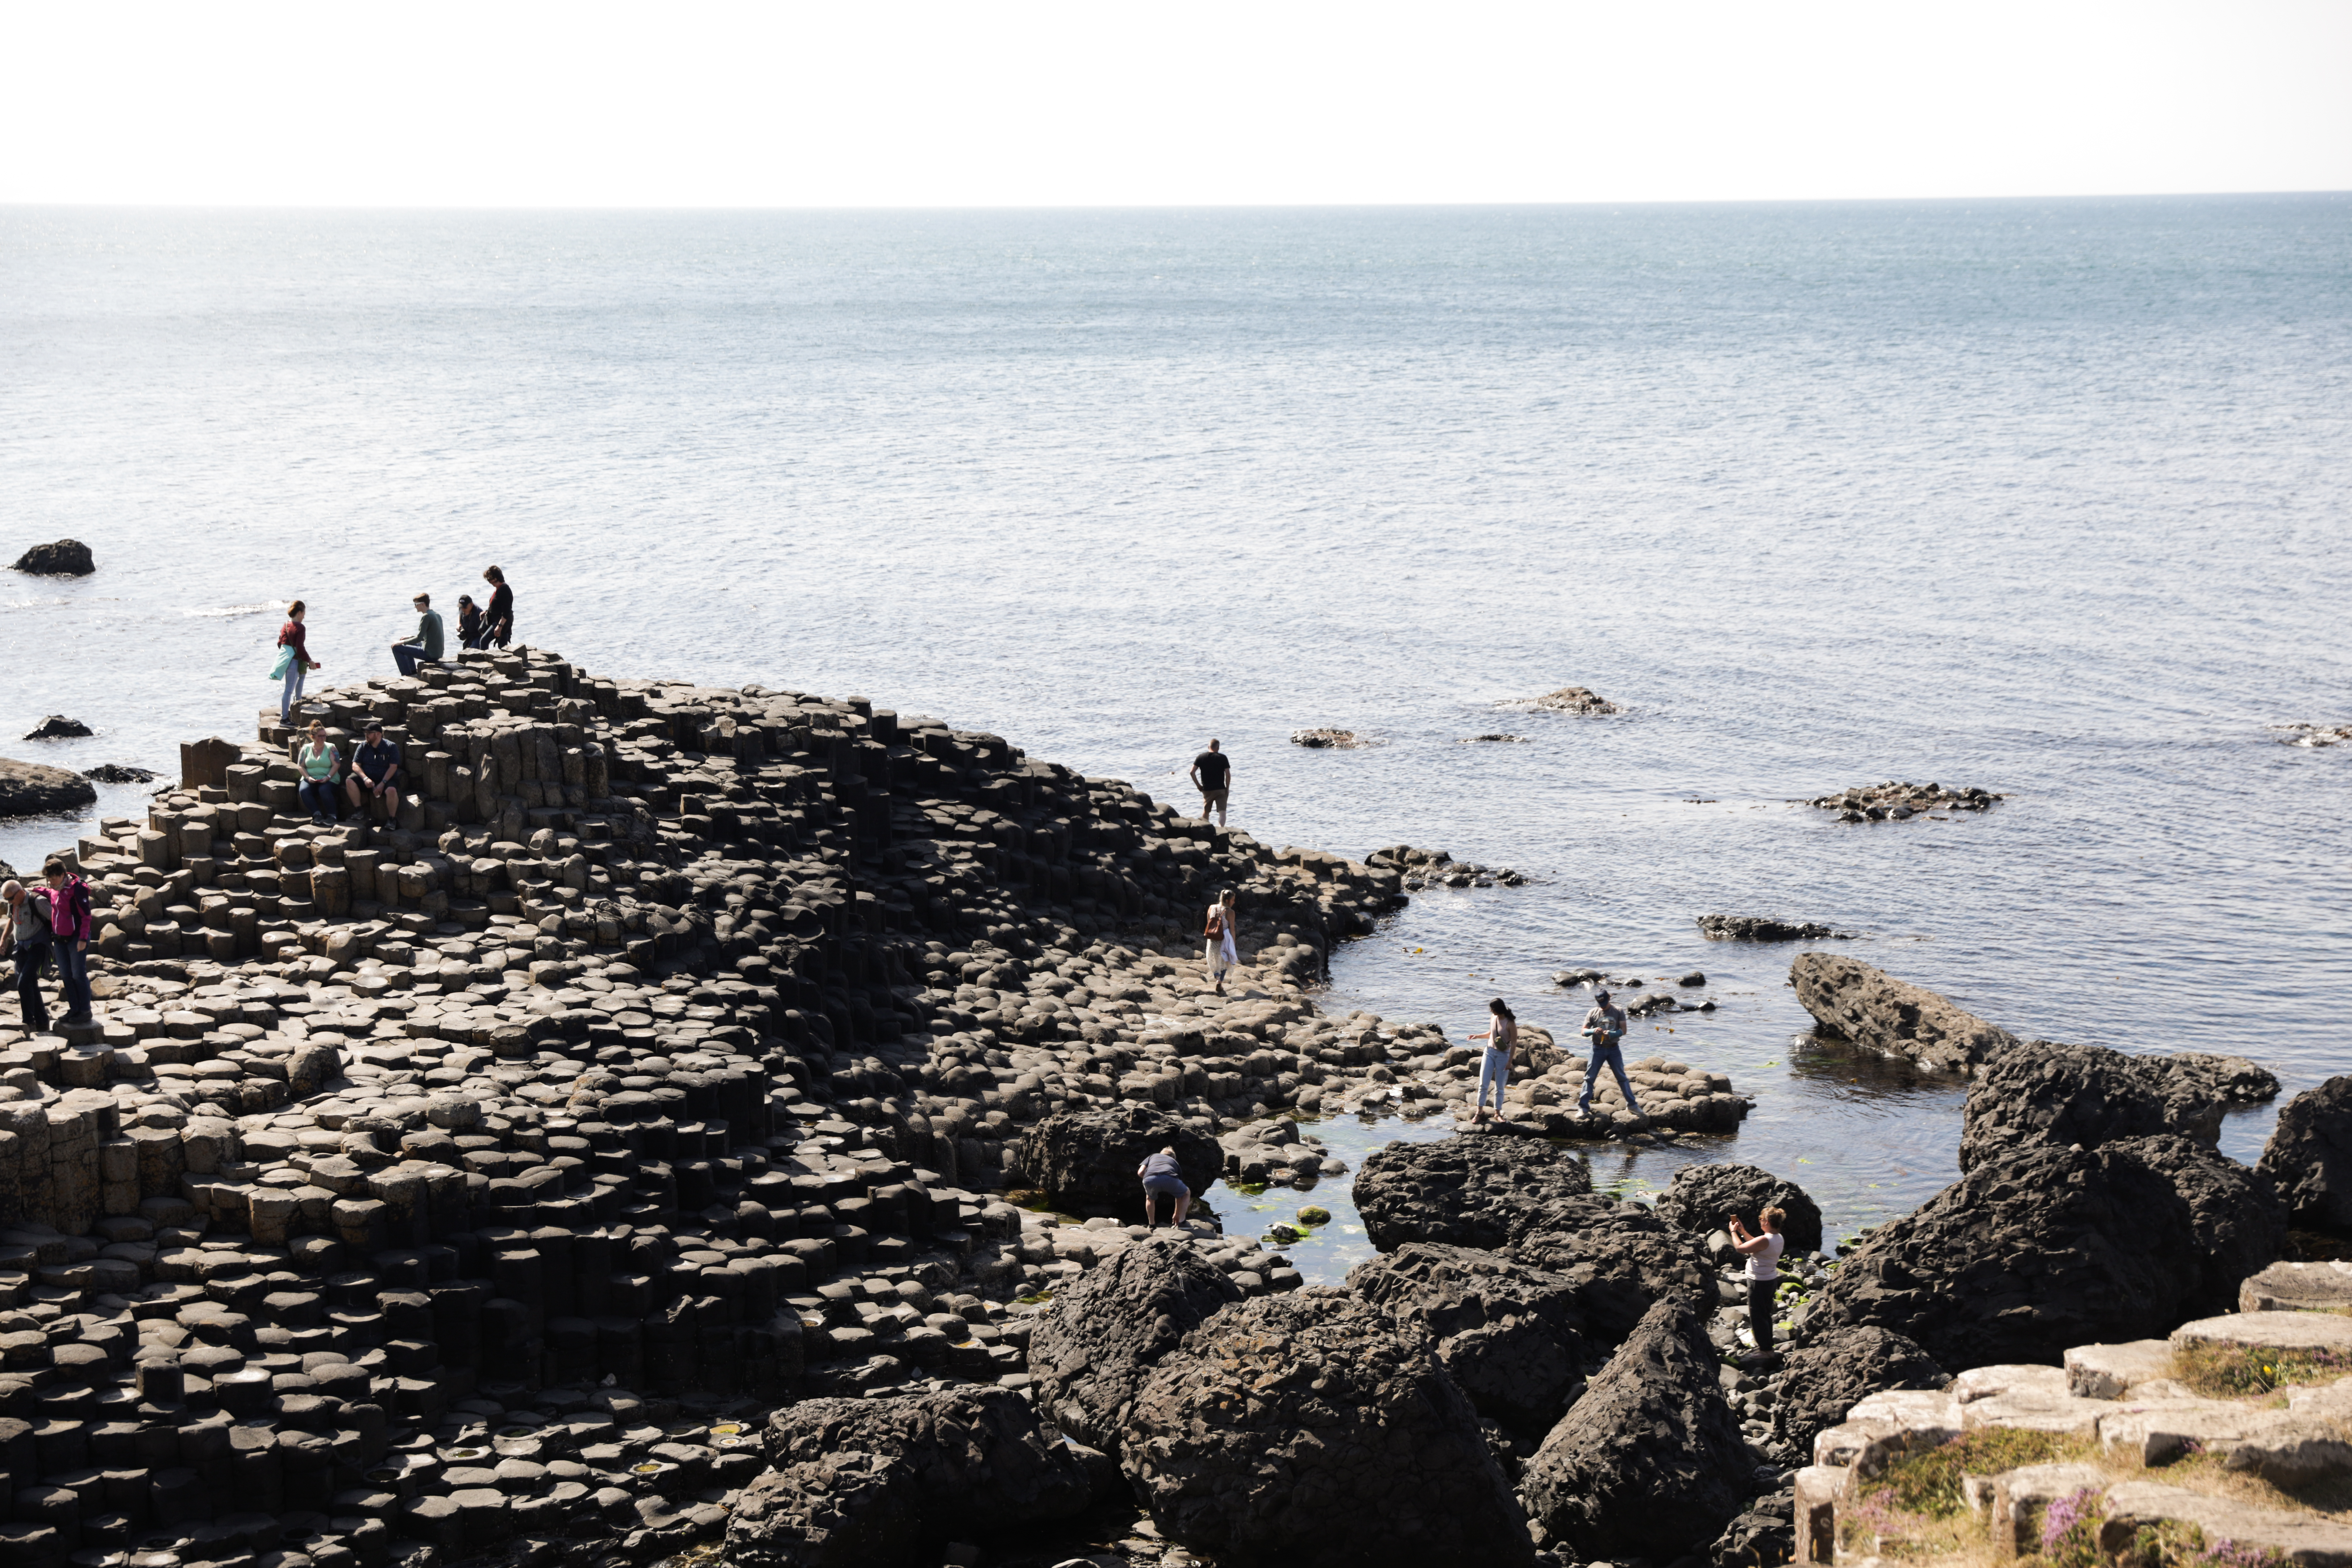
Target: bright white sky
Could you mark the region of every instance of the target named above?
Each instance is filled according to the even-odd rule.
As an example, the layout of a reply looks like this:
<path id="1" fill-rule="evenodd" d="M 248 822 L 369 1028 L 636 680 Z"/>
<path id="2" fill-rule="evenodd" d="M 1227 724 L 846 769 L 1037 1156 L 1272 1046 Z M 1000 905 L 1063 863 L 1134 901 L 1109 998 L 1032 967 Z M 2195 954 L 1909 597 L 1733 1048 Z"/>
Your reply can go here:
<path id="1" fill-rule="evenodd" d="M 1933 5 L 1893 0 L 1620 0 L 1615 4 L 88 4 L 0 0 L 0 203 L 758 206 L 1565 202 L 2352 189 L 2352 5 L 2343 0 L 2034 0 Z"/>

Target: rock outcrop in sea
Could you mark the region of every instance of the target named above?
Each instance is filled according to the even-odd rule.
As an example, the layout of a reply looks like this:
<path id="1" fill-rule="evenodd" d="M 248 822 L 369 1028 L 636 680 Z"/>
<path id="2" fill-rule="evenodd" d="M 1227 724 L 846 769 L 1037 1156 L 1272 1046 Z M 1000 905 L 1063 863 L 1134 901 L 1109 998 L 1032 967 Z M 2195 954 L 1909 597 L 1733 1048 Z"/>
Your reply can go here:
<path id="1" fill-rule="evenodd" d="M 77 540 L 68 539 L 51 543 L 33 546 L 25 551 L 13 564 L 13 570 L 32 574 L 80 576 L 93 573 L 96 569 L 90 548 Z"/>
<path id="2" fill-rule="evenodd" d="M 1851 938 L 1853 933 L 1842 932 L 1817 922 L 1792 922 L 1768 916 L 1736 916 L 1719 912 L 1694 917 L 1704 935 L 1712 940 L 1730 940 L 1758 942 L 1777 942 Z"/>
<path id="3" fill-rule="evenodd" d="M 0 819 L 78 810 L 95 802 L 98 795 L 89 781 L 67 769 L 0 758 Z"/>
<path id="4" fill-rule="evenodd" d="M 1874 785 L 1855 786 L 1836 794 L 1812 798 L 1805 804 L 1838 814 L 1840 822 L 1906 820 L 1955 811 L 1970 812 L 1983 811 L 2007 796 L 1975 787 L 1954 788 L 1933 783 L 1918 784 L 1899 781 L 1888 781 Z"/>

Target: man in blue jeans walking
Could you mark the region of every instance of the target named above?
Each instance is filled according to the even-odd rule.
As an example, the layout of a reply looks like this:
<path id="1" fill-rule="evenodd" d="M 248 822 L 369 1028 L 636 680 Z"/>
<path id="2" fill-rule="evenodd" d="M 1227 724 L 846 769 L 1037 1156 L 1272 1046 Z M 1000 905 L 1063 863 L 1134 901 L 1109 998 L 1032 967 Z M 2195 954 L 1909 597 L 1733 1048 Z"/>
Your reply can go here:
<path id="1" fill-rule="evenodd" d="M 1630 1114 L 1640 1116 L 1641 1107 L 1622 1059 L 1622 1039 L 1627 1024 L 1624 1012 L 1612 1004 L 1610 992 L 1601 990 L 1595 992 L 1595 1005 L 1588 1014 L 1581 1029 L 1590 1046 L 1590 1059 L 1579 1104 L 1580 1113 L 1590 1113 L 1593 1090 L 1604 1062 L 1613 1071 Z"/>

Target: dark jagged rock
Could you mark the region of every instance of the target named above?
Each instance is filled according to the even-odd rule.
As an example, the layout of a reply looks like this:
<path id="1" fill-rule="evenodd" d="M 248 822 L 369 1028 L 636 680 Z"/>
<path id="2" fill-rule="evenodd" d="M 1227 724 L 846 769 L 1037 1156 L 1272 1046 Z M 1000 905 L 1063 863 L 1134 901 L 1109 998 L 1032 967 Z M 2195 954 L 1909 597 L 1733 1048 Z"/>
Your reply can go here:
<path id="1" fill-rule="evenodd" d="M 1726 1215 L 1736 1215 L 1753 1231 L 1759 1226 L 1759 1209 L 1775 1205 L 1783 1211 L 1782 1229 L 1788 1249 L 1800 1255 L 1818 1250 L 1822 1245 L 1822 1224 L 1820 1207 L 1800 1186 L 1749 1164 L 1721 1163 L 1686 1166 L 1676 1172 L 1666 1193 L 1654 1205 L 1654 1212 L 1667 1224 L 1689 1235 L 1703 1237 L 1724 1227 Z"/>
<path id="2" fill-rule="evenodd" d="M 2057 1363 L 2069 1345 L 2166 1336 L 2182 1321 L 2232 1310 L 2239 1282 L 2283 1255 L 2286 1214 L 2268 1179 L 2185 1137 L 2161 1136 L 2113 1142 L 2096 1149 L 2031 1144 L 1981 1163 L 1913 1214 L 1876 1227 L 1842 1266 L 1806 1315 L 1807 1333 L 1869 1324 L 1906 1334 L 1945 1368 L 2001 1363 Z"/>
<path id="3" fill-rule="evenodd" d="M 14 570 L 29 574 L 49 575 L 87 575 L 95 571 L 95 563 L 89 547 L 78 541 L 68 539 L 52 543 L 34 546 L 23 552 L 14 564 Z"/>
<path id="4" fill-rule="evenodd" d="M 2274 1183 L 2299 1227 L 2352 1237 L 2352 1076 L 2338 1076 L 2292 1098 L 2280 1110 L 2276 1128 L 2263 1152 L 2257 1169 Z"/>
<path id="5" fill-rule="evenodd" d="M 1591 1177 L 1583 1162 L 1569 1151 L 1527 1139 L 1458 1134 L 1432 1142 L 1394 1142 L 1367 1156 L 1358 1175 L 1353 1194 L 1369 1237 L 1379 1250 L 1390 1251 L 1408 1241 L 1431 1241 L 1490 1249 L 1502 1247 L 1541 1224 L 1546 1205 L 1591 1194 Z"/>
<path id="6" fill-rule="evenodd" d="M 2306 748 L 2326 748 L 2352 741 L 2352 725 L 2326 726 L 2305 721 L 2269 727 L 2281 732 L 2282 743 Z"/>
<path id="7" fill-rule="evenodd" d="M 1713 940 L 1732 940 L 1756 942 L 1782 942 L 1801 940 L 1850 939 L 1853 933 L 1843 932 L 1815 922 L 1788 922 L 1774 917 L 1747 916 L 1715 913 L 1694 917 L 1704 936 Z"/>
<path id="8" fill-rule="evenodd" d="M 1154 1372 L 1132 1405 L 1124 1459 L 1128 1476 L 1163 1535 L 1230 1568 L 1402 1568 L 1437 1563 L 1532 1563 L 1526 1521 L 1485 1440 L 1472 1405 L 1444 1371 L 1426 1336 L 1341 1290 L 1314 1289 L 1251 1301 L 1213 1316 Z"/>
<path id="9" fill-rule="evenodd" d="M 1514 1431 L 1540 1436 L 1563 1415 L 1599 1354 L 1580 1331 L 1586 1321 L 1576 1280 L 1488 1251 L 1428 1243 L 1408 1243 L 1394 1253 L 1360 1264 L 1347 1276 L 1349 1289 L 1433 1338 L 1441 1361 L 1480 1414 Z"/>
<path id="10" fill-rule="evenodd" d="M 1810 1455 L 1817 1433 L 1844 1422 L 1848 1409 L 1871 1394 L 1895 1389 L 1929 1389 L 1944 1387 L 1950 1375 L 1912 1340 L 1888 1330 L 1867 1325 L 1838 1329 L 1813 1336 L 1789 1352 L 1776 1387 L 1771 1418 L 1776 1440 L 1801 1455 Z"/>
<path id="11" fill-rule="evenodd" d="M 1588 716 L 1604 716 L 1617 714 L 1622 710 L 1621 706 L 1600 697 L 1587 687 L 1572 686 L 1559 689 L 1526 701 L 1524 705 L 1545 710 Z"/>
<path id="12" fill-rule="evenodd" d="M 0 818 L 75 810 L 96 802 L 96 791 L 87 780 L 66 769 L 0 758 Z"/>
<path id="13" fill-rule="evenodd" d="M 1155 1238 L 1129 1246 L 1061 1291 L 1032 1333 L 1027 1357 L 1040 1411 L 1076 1440 L 1116 1456 L 1127 1407 L 1153 1367 L 1209 1316 L 1241 1298 L 1241 1290 L 1190 1246 L 1175 1239 Z"/>
<path id="14" fill-rule="evenodd" d="M 1706 1554 L 1714 1568 L 1780 1568 L 1791 1561 L 1795 1550 L 1793 1488 L 1751 1500 L 1746 1511 L 1735 1517 Z"/>
<path id="15" fill-rule="evenodd" d="M 1146 1218 L 1137 1169 L 1149 1155 L 1172 1146 L 1184 1181 L 1197 1196 L 1215 1184 L 1223 1164 L 1223 1152 L 1214 1140 L 1150 1105 L 1134 1104 L 1086 1111 L 1055 1113 L 1025 1131 L 1015 1152 L 1015 1167 L 1022 1180 L 1044 1194 L 1054 1206 L 1070 1214 L 1119 1217 L 1141 1223 Z"/>
<path id="16" fill-rule="evenodd" d="M 2173 1132 L 2210 1145 L 2218 1142 L 2222 1107 L 2185 1077 L 2175 1075 L 2165 1058 L 2132 1058 L 2106 1048 L 2035 1040 L 2022 1043 L 1985 1063 L 1969 1091 L 1958 1159 L 1962 1170 L 2026 1144 L 2081 1145 L 2088 1149 L 2121 1140 Z"/>
<path id="17" fill-rule="evenodd" d="M 1596 1194 L 1554 1201 L 1545 1206 L 1536 1227 L 1523 1232 L 1509 1247 L 1511 1257 L 1569 1279 L 1574 1285 L 1579 1329 L 1587 1339 L 1611 1345 L 1622 1340 L 1657 1301 L 1675 1298 L 1708 1305 L 1716 1300 L 1715 1282 L 1697 1241 L 1668 1226 L 1647 1208 Z"/>
<path id="18" fill-rule="evenodd" d="M 2252 1106 L 2274 1099 L 2282 1088 L 2276 1075 L 2248 1058 L 2198 1052 L 2179 1052 L 2145 1059 L 2158 1063 L 2176 1084 L 2175 1092 L 2186 1093 L 2225 1107 Z"/>
<path id="19" fill-rule="evenodd" d="M 1527 1465 L 1520 1493 L 1545 1545 L 1580 1561 L 1639 1556 L 1664 1563 L 1707 1545 L 1740 1509 L 1754 1464 L 1719 1385 L 1717 1358 L 1700 1309 L 1686 1300 L 1670 1297 L 1652 1308 Z"/>
<path id="20" fill-rule="evenodd" d="M 61 715 L 52 714 L 46 717 L 41 723 L 24 736 L 25 740 L 47 740 L 87 737 L 94 732 L 81 721 Z"/>
<path id="21" fill-rule="evenodd" d="M 1366 864 L 1396 871 L 1401 879 L 1401 886 L 1408 892 L 1433 887 L 1482 888 L 1496 885 L 1517 887 L 1528 880 L 1524 874 L 1508 868 L 1495 868 L 1454 860 L 1447 851 L 1425 849 L 1407 845 L 1385 847 L 1366 856 Z"/>
<path id="22" fill-rule="evenodd" d="M 1906 820 L 1935 811 L 1982 811 L 2006 796 L 1974 787 L 1955 789 L 1934 783 L 1920 784 L 1890 780 L 1880 784 L 1853 787 L 1839 794 L 1813 798 L 1806 804 L 1838 813 L 1840 822 Z"/>
<path id="23" fill-rule="evenodd" d="M 1790 971 L 1799 1000 L 1824 1032 L 1879 1054 L 1907 1058 L 1924 1067 L 1965 1073 L 2019 1043 L 2018 1037 L 1965 1011 L 1937 993 L 1897 980 L 1869 965 L 1838 954 L 1815 952 L 1797 955 Z"/>
<path id="24" fill-rule="evenodd" d="M 1294 731 L 1289 737 L 1291 743 L 1308 749 L 1361 749 L 1374 743 L 1350 731 L 1329 728 L 1316 728 Z"/>
<path id="25" fill-rule="evenodd" d="M 1094 1489 L 1085 1468 L 1063 1444 L 1047 1438 L 1029 1405 L 1012 1390 L 959 1389 L 919 1397 L 819 1400 L 779 1411 L 771 1419 L 764 1436 L 772 1468 L 747 1489 L 733 1509 L 727 1528 L 727 1560 L 737 1568 L 930 1568 L 945 1541 L 1073 1516 L 1087 1508 Z"/>
<path id="26" fill-rule="evenodd" d="M 116 784 L 138 783 L 151 783 L 157 777 L 152 771 L 133 766 L 109 763 L 87 770 L 81 774 L 84 778 L 95 783 Z"/>

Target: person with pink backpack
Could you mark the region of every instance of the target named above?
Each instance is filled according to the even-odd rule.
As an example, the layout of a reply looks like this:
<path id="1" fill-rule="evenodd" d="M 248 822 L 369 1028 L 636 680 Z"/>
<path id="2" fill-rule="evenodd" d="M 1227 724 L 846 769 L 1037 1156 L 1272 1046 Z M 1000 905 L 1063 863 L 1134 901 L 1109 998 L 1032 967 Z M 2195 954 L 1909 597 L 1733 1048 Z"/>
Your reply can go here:
<path id="1" fill-rule="evenodd" d="M 92 932 L 92 902 L 89 884 L 64 857 L 51 856 L 44 864 L 43 874 L 48 884 L 49 922 L 67 1012 L 59 1023 L 67 1027 L 88 1026 L 92 1021 L 87 952 Z"/>

